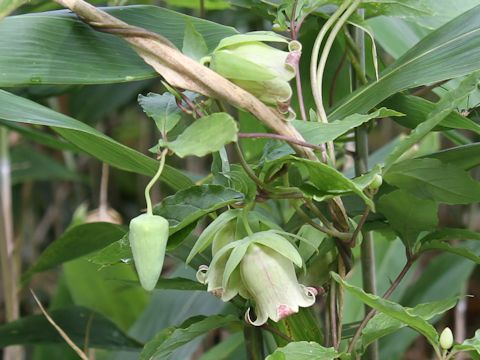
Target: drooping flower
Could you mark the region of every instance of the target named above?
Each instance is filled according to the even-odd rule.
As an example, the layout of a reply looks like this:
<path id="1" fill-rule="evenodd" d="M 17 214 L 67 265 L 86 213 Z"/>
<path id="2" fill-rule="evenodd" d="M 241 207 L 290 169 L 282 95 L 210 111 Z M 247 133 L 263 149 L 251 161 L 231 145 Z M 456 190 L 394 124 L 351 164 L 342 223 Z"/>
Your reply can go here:
<path id="1" fill-rule="evenodd" d="M 308 307 L 314 304 L 317 291 L 313 288 L 306 287 L 298 283 L 293 263 L 288 259 L 274 250 L 268 247 L 260 245 L 252 244 L 248 249 L 246 254 L 242 260 L 240 267 L 241 278 L 245 287 L 255 303 L 255 309 L 256 319 L 252 321 L 249 308 L 246 314 L 246 318 L 248 322 L 254 325 L 259 326 L 265 323 L 269 318 L 276 322 L 290 315 L 298 312 L 300 307 Z"/>
<path id="2" fill-rule="evenodd" d="M 251 93 L 267 104 L 276 106 L 283 112 L 287 112 L 290 99 L 292 95 L 292 91 L 289 81 L 295 77 L 294 63 L 299 61 L 302 46 L 296 41 L 293 46 L 289 46 L 289 51 L 283 51 L 268 45 L 263 42 L 272 42 L 289 43 L 285 38 L 277 34 L 269 32 L 254 32 L 250 33 L 234 35 L 222 40 L 209 58 L 210 68 Z"/>
<path id="3" fill-rule="evenodd" d="M 256 319 L 252 320 L 251 311 L 249 308 L 245 315 L 247 321 L 256 326 L 264 324 L 269 318 L 276 322 L 299 311 L 299 307 L 307 307 L 314 304 L 317 292 L 314 288 L 306 287 L 298 283 L 294 265 L 302 267 L 302 259 L 296 248 L 286 239 L 274 231 L 270 230 L 256 233 L 243 239 L 228 243 L 216 253 L 212 260 L 210 267 L 200 267 L 197 278 L 208 285 L 208 290 L 224 301 L 228 301 L 238 294 L 246 299 L 250 299 L 254 304 Z"/>

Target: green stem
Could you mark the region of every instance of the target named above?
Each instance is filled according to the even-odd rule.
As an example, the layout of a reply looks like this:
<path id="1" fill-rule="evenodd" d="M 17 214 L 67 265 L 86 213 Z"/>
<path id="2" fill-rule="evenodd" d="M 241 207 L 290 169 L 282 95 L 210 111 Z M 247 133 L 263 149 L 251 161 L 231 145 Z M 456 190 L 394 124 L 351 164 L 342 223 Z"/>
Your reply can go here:
<path id="1" fill-rule="evenodd" d="M 242 167 L 250 178 L 254 181 L 259 189 L 264 189 L 265 185 L 256 175 L 247 163 L 244 157 L 241 149 L 237 141 L 235 144 L 235 149 L 237 153 L 240 163 Z"/>
<path id="2" fill-rule="evenodd" d="M 153 211 L 152 204 L 150 196 L 150 190 L 160 177 L 163 170 L 165 164 L 165 160 L 168 150 L 169 149 L 164 149 L 161 154 L 160 157 L 160 164 L 158 169 L 156 173 L 152 179 L 150 181 L 145 188 L 145 196 L 147 208 L 147 214 L 149 215 L 153 215 Z"/>
<path id="3" fill-rule="evenodd" d="M 347 0 L 342 6 L 346 4 L 350 5 L 339 19 L 332 29 L 327 39 L 320 58 L 316 72 L 317 88 L 318 92 L 317 94 L 318 98 L 316 102 L 319 119 L 324 123 L 328 123 L 328 120 L 323 102 L 322 90 L 323 84 L 323 77 L 325 70 L 327 60 L 334 42 L 340 30 L 361 2 L 361 0 L 355 0 L 352 2 Z M 335 164 L 335 156 L 333 142 L 329 141 L 327 144 L 330 160 Z"/>
<path id="4" fill-rule="evenodd" d="M 261 328 L 253 326 L 245 325 L 244 328 L 244 334 L 247 357 L 248 360 L 263 360 L 264 358 L 263 343 L 262 332 Z"/>
<path id="5" fill-rule="evenodd" d="M 362 231 L 363 239 L 361 246 L 361 263 L 363 288 L 365 292 L 372 294 L 376 294 L 376 275 L 375 256 L 372 232 Z M 367 126 L 363 125 L 355 129 L 355 143 L 356 147 L 355 166 L 356 175 L 360 176 L 368 171 L 368 131 Z M 364 32 L 355 27 L 355 44 L 358 51 L 359 64 L 360 66 L 359 73 L 354 72 L 352 78 L 353 82 L 351 87 L 354 89 L 358 88 L 363 83 L 365 74 L 365 45 Z M 369 360 L 379 360 L 379 355 L 378 342 L 375 341 L 370 345 L 367 354 Z M 357 14 L 362 18 L 364 17 L 364 10 L 360 9 Z M 372 309 L 365 305 L 365 313 L 368 314 Z"/>

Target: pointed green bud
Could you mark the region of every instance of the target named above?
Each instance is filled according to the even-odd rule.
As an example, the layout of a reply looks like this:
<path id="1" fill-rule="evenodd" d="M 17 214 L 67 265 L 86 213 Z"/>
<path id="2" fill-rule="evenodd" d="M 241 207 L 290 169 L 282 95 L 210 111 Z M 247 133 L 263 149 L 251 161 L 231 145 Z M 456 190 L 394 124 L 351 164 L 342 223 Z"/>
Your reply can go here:
<path id="1" fill-rule="evenodd" d="M 139 277 L 140 282 L 143 288 L 148 291 L 153 290 L 160 276 L 164 261 L 165 251 L 169 233 L 169 223 L 165 218 L 156 215 L 142 214 L 131 220 L 129 230 L 129 240 L 133 256 L 135 267 Z"/>
<path id="2" fill-rule="evenodd" d="M 446 350 L 450 349 L 453 345 L 454 341 L 453 334 L 450 328 L 448 327 L 446 327 L 442 332 L 440 336 L 440 345 L 442 349 Z"/>

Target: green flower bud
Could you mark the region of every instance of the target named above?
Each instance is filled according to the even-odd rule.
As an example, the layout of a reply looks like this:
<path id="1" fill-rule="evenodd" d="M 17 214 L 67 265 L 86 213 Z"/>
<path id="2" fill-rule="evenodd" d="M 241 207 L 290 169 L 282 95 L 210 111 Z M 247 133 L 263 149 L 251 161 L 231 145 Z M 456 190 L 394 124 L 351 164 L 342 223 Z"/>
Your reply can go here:
<path id="1" fill-rule="evenodd" d="M 292 95 L 292 90 L 288 82 L 296 76 L 292 61 L 298 61 L 301 53 L 296 45 L 294 51 L 289 52 L 280 50 L 265 44 L 263 41 L 288 43 L 284 37 L 270 32 L 256 32 L 252 33 L 235 35 L 222 40 L 211 56 L 210 61 L 210 68 L 251 93 L 267 104 L 276 106 L 288 103 Z"/>
<path id="2" fill-rule="evenodd" d="M 142 214 L 131 220 L 129 230 L 129 240 L 133 256 L 135 267 L 139 277 L 140 282 L 143 288 L 148 291 L 153 290 L 160 276 L 164 261 L 165 251 L 169 233 L 169 224 L 167 220 L 161 216 L 154 215 Z"/>
<path id="3" fill-rule="evenodd" d="M 440 345 L 442 349 L 446 350 L 450 349 L 453 345 L 454 341 L 453 334 L 450 328 L 448 327 L 446 327 L 442 332 L 440 336 Z"/>
<path id="4" fill-rule="evenodd" d="M 377 174 L 376 173 L 373 180 L 368 187 L 369 189 L 374 190 L 379 189 L 381 186 L 383 182 L 383 179 L 381 175 Z"/>

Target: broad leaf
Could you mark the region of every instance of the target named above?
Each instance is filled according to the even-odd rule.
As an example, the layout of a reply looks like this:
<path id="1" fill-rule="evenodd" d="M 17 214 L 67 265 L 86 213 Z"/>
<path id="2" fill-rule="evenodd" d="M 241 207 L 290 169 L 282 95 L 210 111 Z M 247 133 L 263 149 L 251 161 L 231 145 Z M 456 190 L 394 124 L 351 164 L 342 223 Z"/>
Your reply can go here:
<path id="1" fill-rule="evenodd" d="M 460 100 L 466 97 L 470 93 L 477 89 L 480 79 L 480 71 L 476 71 L 464 79 L 457 88 L 446 93 L 436 105 L 433 111 L 428 116 L 427 120 L 418 125 L 406 138 L 401 141 L 387 157 L 385 163 L 385 172 L 387 172 L 394 162 L 398 160 L 403 153 L 426 136 L 429 132 L 450 114 L 455 108 Z"/>
<path id="2" fill-rule="evenodd" d="M 362 345 L 365 349 L 369 344 L 378 339 L 394 332 L 407 325 L 398 320 L 390 317 L 382 312 L 374 316 L 368 323 L 362 332 Z M 458 298 L 452 298 L 444 300 L 416 305 L 414 308 L 407 308 L 412 314 L 420 317 L 425 320 L 429 320 L 435 316 L 442 314 L 454 307 L 458 303 Z"/>
<path id="3" fill-rule="evenodd" d="M 70 307 L 61 309 L 54 310 L 48 313 L 52 318 L 73 341 L 81 348 L 83 347 L 87 338 L 89 346 L 94 348 L 115 349 L 124 349 L 133 350 L 141 348 L 142 344 L 131 338 L 120 329 L 112 322 L 102 315 L 92 310 L 82 307 Z M 0 348 L 18 344 L 24 345 L 41 344 L 63 344 L 66 342 L 42 314 L 32 315 L 20 319 L 0 326 Z"/>
<path id="4" fill-rule="evenodd" d="M 180 191 L 173 195 L 165 198 L 161 203 L 155 206 L 153 210 L 154 214 L 163 216 L 169 221 L 170 227 L 170 235 L 171 235 L 197 220 L 207 214 L 211 212 L 226 206 L 243 200 L 243 195 L 235 190 L 218 185 L 202 185 L 200 186 L 193 186 L 187 189 Z"/>
<path id="5" fill-rule="evenodd" d="M 233 354 L 236 351 L 244 344 L 244 337 L 242 333 L 237 333 L 230 335 L 227 339 L 223 340 L 219 343 L 202 354 L 197 360 L 210 360 L 229 359 Z"/>
<path id="6" fill-rule="evenodd" d="M 384 177 L 387 182 L 420 198 L 431 200 L 442 203 L 451 204 L 467 204 L 480 201 L 480 182 L 474 180 L 467 172 L 453 164 L 443 164 L 440 160 L 424 158 L 426 159 L 414 159 L 402 161 L 393 165 Z"/>
<path id="7" fill-rule="evenodd" d="M 125 233 L 124 227 L 109 223 L 89 223 L 75 226 L 67 230 L 62 236 L 47 247 L 42 253 L 34 265 L 33 265 L 22 275 L 22 282 L 28 281 L 33 274 L 51 269 L 63 263 L 83 256 L 105 247 L 121 238 Z"/>
<path id="8" fill-rule="evenodd" d="M 120 265 L 103 268 L 89 262 L 84 258 L 80 258 L 63 264 L 63 274 L 71 297 L 75 305 L 83 306 L 96 311 L 107 317 L 125 331 L 129 329 L 148 304 L 150 297 L 148 293 L 134 282 L 138 281 L 138 277 L 133 266 L 128 266 Z"/>
<path id="9" fill-rule="evenodd" d="M 56 180 L 62 180 L 73 181 L 86 180 L 73 171 L 69 169 L 52 158 L 37 151 L 32 151 L 32 150 L 22 146 L 23 147 L 14 147 L 10 153 L 11 165 L 11 180 L 12 184 L 15 184 L 27 181 Z"/>
<path id="10" fill-rule="evenodd" d="M 46 133 L 46 132 L 28 125 L 21 125 L 10 121 L 0 120 L 0 124 L 20 134 L 27 139 L 33 140 L 35 142 L 49 147 L 54 149 L 61 150 L 66 150 L 74 152 L 81 152 L 82 150 L 67 142 L 60 138 L 55 137 Z"/>
<path id="11" fill-rule="evenodd" d="M 181 118 L 181 111 L 177 105 L 175 97 L 171 94 L 166 92 L 163 94 L 148 93 L 147 96 L 139 95 L 138 98 L 138 103 L 142 106 L 143 110 L 148 116 L 153 118 L 157 127 L 162 134 L 165 134 L 175 127 Z"/>
<path id="12" fill-rule="evenodd" d="M 313 144 L 319 144 L 334 140 L 357 127 L 373 119 L 379 118 L 403 116 L 403 114 L 386 108 L 382 108 L 369 114 L 354 114 L 349 116 L 342 120 L 339 120 L 328 123 L 324 123 L 311 121 L 307 122 L 299 120 L 295 120 L 290 122 L 302 135 L 306 142 Z M 295 153 L 290 146 L 284 144 L 279 147 L 266 154 L 266 158 L 269 160 L 273 160 L 285 155 L 291 154 Z"/>
<path id="13" fill-rule="evenodd" d="M 150 341 L 145 346 L 140 357 L 141 360 L 153 360 L 157 359 L 166 360 L 170 359 L 174 350 L 192 340 L 198 336 L 202 335 L 211 330 L 226 326 L 230 326 L 234 325 L 239 326 L 241 322 L 234 316 L 230 315 L 224 316 L 219 315 L 207 317 L 200 316 L 193 318 L 191 318 L 178 327 L 168 327 L 159 333 Z"/>
<path id="14" fill-rule="evenodd" d="M 272 171 L 278 170 L 284 165 L 290 165 L 303 170 L 308 174 L 308 178 L 303 181 L 302 190 L 310 196 L 313 196 L 316 200 L 320 201 L 329 197 L 353 193 L 359 196 L 372 208 L 374 207 L 373 203 L 369 197 L 363 193 L 362 189 L 349 179 L 335 169 L 323 163 L 295 157 L 291 156 L 287 156 L 268 163 L 262 171 L 262 176 L 267 179 Z"/>
<path id="15" fill-rule="evenodd" d="M 333 348 L 326 348 L 315 342 L 299 341 L 301 342 L 292 342 L 285 346 L 286 347 L 277 348 L 274 353 L 268 356 L 265 360 L 330 360 L 337 359 L 340 354 Z"/>
<path id="16" fill-rule="evenodd" d="M 350 293 L 370 307 L 404 323 L 426 337 L 432 346 L 437 347 L 438 345 L 438 335 L 434 327 L 428 323 L 428 322 L 412 312 L 412 310 L 403 307 L 399 304 L 382 298 L 376 295 L 366 293 L 361 289 L 350 284 L 345 281 L 337 274 L 331 273 L 332 277 Z"/>
<path id="17" fill-rule="evenodd" d="M 447 252 L 461 256 L 474 262 L 477 264 L 480 264 L 480 256 L 471 250 L 467 248 L 458 246 L 453 246 L 445 242 L 435 241 L 431 241 L 424 244 L 420 247 L 419 252 L 425 252 L 431 250 L 439 250 Z"/>
<path id="18" fill-rule="evenodd" d="M 453 347 L 452 352 L 465 351 L 474 351 L 479 354 L 480 354 L 480 330 L 477 330 L 473 338 L 467 339 L 461 344 L 458 344 Z"/>
<path id="19" fill-rule="evenodd" d="M 451 228 L 445 228 L 436 230 L 424 236 L 419 242 L 426 243 L 432 241 L 460 240 L 480 240 L 480 232 L 472 231 L 467 229 Z"/>
<path id="20" fill-rule="evenodd" d="M 116 141 L 93 128 L 83 123 L 26 99 L 0 90 L 0 118 L 11 122 L 33 124 L 49 126 L 67 140 L 86 152 L 104 162 L 120 169 L 146 175 L 153 176 L 158 168 L 158 162 Z M 162 174 L 162 180 L 174 189 L 183 189 L 193 184 L 187 176 L 171 167 L 166 165 Z"/>
<path id="21" fill-rule="evenodd" d="M 428 35 L 384 71 L 381 75 L 379 81 L 372 82 L 360 88 L 351 95 L 330 114 L 329 119 L 333 121 L 344 118 L 350 114 L 367 112 L 386 98 L 404 89 L 432 83 L 465 75 L 480 69 L 480 10 L 480 5 L 454 19 Z"/>
<path id="22" fill-rule="evenodd" d="M 0 53 L 0 87 L 34 84 L 100 84 L 132 81 L 158 77 L 158 74 L 135 53 L 126 42 L 114 36 L 94 30 L 69 11 L 64 10 L 48 13 L 36 13 L 9 17 L 0 23 L 0 47 L 9 49 Z M 155 6 L 120 6 L 103 9 L 110 14 L 132 25 L 136 25 L 165 36 L 179 48 L 182 47 L 185 25 L 189 21 L 204 38 L 211 51 L 221 39 L 236 33 L 233 28 L 224 26 Z M 35 29 L 35 31 L 24 31 L 24 29 Z"/>
<path id="23" fill-rule="evenodd" d="M 178 277 L 172 278 L 160 278 L 155 287 L 157 289 L 181 290 L 188 291 L 200 290 L 201 291 L 206 291 L 206 286 L 196 281 L 191 280 L 186 278 Z"/>
<path id="24" fill-rule="evenodd" d="M 480 143 L 472 143 L 472 144 L 460 146 L 444 150 L 424 156 L 425 157 L 434 158 L 439 160 L 445 163 L 452 163 L 456 166 L 465 170 L 469 170 L 480 165 Z"/>
<path id="25" fill-rule="evenodd" d="M 381 197 L 378 203 L 378 209 L 388 220 L 391 227 L 399 233 L 406 247 L 413 249 L 417 241 L 417 238 L 420 232 L 430 230 L 436 227 L 438 222 L 437 213 L 437 204 L 429 200 L 420 199 L 403 190 L 397 190 Z"/>
<path id="26" fill-rule="evenodd" d="M 194 26 L 191 22 L 187 22 L 185 28 L 182 51 L 183 53 L 193 59 L 198 61 L 202 58 L 208 54 L 208 47 L 202 35 L 196 30 Z"/>
<path id="27" fill-rule="evenodd" d="M 401 94 L 396 94 L 381 104 L 406 114 L 406 116 L 402 117 L 395 117 L 394 120 L 403 126 L 413 129 L 425 120 L 430 112 L 434 110 L 436 104 L 422 98 L 415 96 L 409 96 Z M 480 135 L 480 125 L 454 111 L 443 119 L 438 126 L 432 130 L 441 130 L 451 128 L 469 130 L 474 132 Z"/>
<path id="28" fill-rule="evenodd" d="M 175 152 L 179 157 L 183 157 L 191 155 L 200 157 L 221 150 L 225 144 L 237 141 L 237 126 L 235 121 L 228 113 L 216 113 L 211 115 L 205 116 L 197 120 L 190 126 L 172 142 L 167 142 L 161 141 L 159 146 L 164 146 Z"/>

